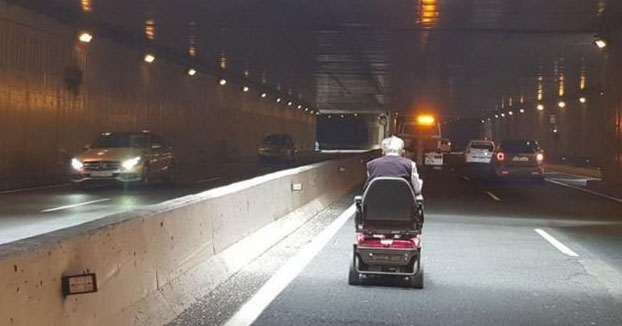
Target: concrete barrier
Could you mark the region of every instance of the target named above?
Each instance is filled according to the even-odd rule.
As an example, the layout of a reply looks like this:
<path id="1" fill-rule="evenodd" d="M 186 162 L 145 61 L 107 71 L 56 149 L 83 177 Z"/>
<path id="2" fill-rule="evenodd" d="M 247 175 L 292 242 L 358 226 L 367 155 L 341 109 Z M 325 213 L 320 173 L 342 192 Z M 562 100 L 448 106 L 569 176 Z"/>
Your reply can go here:
<path id="1" fill-rule="evenodd" d="M 372 155 L 368 153 L 336 161 L 323 162 L 259 177 L 174 200 L 134 212 L 115 215 L 96 221 L 30 239 L 0 246 L 0 325 L 150 325 L 161 324 L 170 320 L 249 261 L 335 200 L 346 194 L 363 181 L 365 161 Z M 62 297 L 60 276 L 86 273 L 96 273 L 99 292 Z"/>

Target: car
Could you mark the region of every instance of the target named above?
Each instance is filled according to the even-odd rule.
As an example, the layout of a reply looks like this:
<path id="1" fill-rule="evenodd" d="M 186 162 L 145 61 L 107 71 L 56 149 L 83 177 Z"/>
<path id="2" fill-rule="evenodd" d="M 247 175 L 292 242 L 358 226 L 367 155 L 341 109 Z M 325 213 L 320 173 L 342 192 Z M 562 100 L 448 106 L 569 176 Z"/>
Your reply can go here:
<path id="1" fill-rule="evenodd" d="M 140 132 L 107 132 L 102 134 L 90 145 L 85 147 L 85 151 L 75 156 L 71 161 L 71 168 L 70 179 L 75 184 L 82 184 L 92 182 L 110 181 L 124 183 L 140 183 L 147 184 L 159 178 L 170 181 L 172 170 L 175 163 L 171 146 L 167 145 L 159 135 L 148 131 Z"/>
<path id="2" fill-rule="evenodd" d="M 473 165 L 490 164 L 495 150 L 495 145 L 493 141 L 487 140 L 471 140 L 465 148 L 464 153 L 464 160 L 465 164 L 469 165 Z"/>
<path id="3" fill-rule="evenodd" d="M 260 143 L 257 146 L 257 154 L 260 159 L 273 159 L 291 161 L 295 161 L 297 153 L 296 147 L 292 137 L 288 134 L 267 134 L 262 138 Z"/>
<path id="4" fill-rule="evenodd" d="M 544 181 L 544 152 L 540 147 L 537 141 L 528 139 L 513 139 L 502 141 L 496 150 L 492 162 L 494 175 L 501 178 L 516 177 L 530 178 L 540 182 Z"/>

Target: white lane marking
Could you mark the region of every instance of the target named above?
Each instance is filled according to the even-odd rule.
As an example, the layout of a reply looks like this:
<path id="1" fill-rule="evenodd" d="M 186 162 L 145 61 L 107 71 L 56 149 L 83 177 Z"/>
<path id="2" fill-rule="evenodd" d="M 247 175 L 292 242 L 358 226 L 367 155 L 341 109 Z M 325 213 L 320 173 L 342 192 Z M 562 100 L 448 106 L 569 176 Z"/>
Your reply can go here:
<path id="1" fill-rule="evenodd" d="M 73 204 L 69 205 L 52 208 L 46 209 L 41 210 L 42 213 L 52 212 L 62 210 L 83 206 L 92 204 L 112 200 L 109 198 L 103 198 L 105 199 L 100 199 L 86 202 Z"/>
<path id="2" fill-rule="evenodd" d="M 211 178 L 195 181 L 194 184 L 198 184 L 210 182 L 215 181 L 221 179 L 221 177 L 214 177 L 212 178 Z"/>
<path id="3" fill-rule="evenodd" d="M 334 221 L 308 244 L 304 247 L 272 276 L 259 290 L 256 294 L 239 309 L 227 322 L 224 326 L 247 326 L 253 324 L 254 322 L 274 299 L 296 278 L 338 231 L 350 218 L 355 213 L 355 206 L 353 205 L 347 209 Z"/>
<path id="4" fill-rule="evenodd" d="M 615 201 L 619 203 L 622 203 L 622 199 L 611 196 L 605 194 L 575 186 L 570 185 L 565 183 L 553 180 L 547 178 L 546 181 L 553 184 L 577 190 L 593 195 L 608 199 Z"/>
<path id="5" fill-rule="evenodd" d="M 501 199 L 497 196 L 491 192 L 490 191 L 486 191 L 486 194 L 494 200 L 497 201 L 501 201 Z"/>
<path id="6" fill-rule="evenodd" d="M 561 252 L 569 256 L 574 257 L 578 257 L 579 255 L 549 234 L 543 230 L 538 228 L 539 229 L 534 229 L 534 231 L 544 238 L 547 241 Z"/>
<path id="7" fill-rule="evenodd" d="M 67 184 L 60 184 L 58 185 L 54 185 L 35 187 L 25 188 L 0 191 L 0 194 L 9 194 L 22 192 L 31 191 L 41 190 L 58 188 L 67 186 Z"/>
<path id="8" fill-rule="evenodd" d="M 467 176 L 462 176 L 462 180 L 463 179 L 466 181 L 470 182 L 472 180 Z"/>

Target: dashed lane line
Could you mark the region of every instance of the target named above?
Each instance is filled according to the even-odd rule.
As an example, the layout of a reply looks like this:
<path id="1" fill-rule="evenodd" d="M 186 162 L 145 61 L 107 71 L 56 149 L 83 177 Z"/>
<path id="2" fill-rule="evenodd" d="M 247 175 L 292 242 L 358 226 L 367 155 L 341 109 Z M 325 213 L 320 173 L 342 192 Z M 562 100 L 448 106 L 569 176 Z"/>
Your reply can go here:
<path id="1" fill-rule="evenodd" d="M 489 191 L 484 192 L 491 198 L 496 201 L 501 201 L 501 199 L 497 196 L 491 192 Z"/>
<path id="2" fill-rule="evenodd" d="M 537 228 L 533 230 L 537 233 L 551 244 L 561 252 L 566 255 L 573 257 L 577 257 L 579 256 L 576 252 L 569 248 L 542 229 Z"/>
<path id="3" fill-rule="evenodd" d="M 102 202 L 108 201 L 112 200 L 109 198 L 105 198 L 101 199 L 79 203 L 63 206 L 41 210 L 42 213 L 45 213 L 57 211 L 74 208 L 83 206 Z"/>

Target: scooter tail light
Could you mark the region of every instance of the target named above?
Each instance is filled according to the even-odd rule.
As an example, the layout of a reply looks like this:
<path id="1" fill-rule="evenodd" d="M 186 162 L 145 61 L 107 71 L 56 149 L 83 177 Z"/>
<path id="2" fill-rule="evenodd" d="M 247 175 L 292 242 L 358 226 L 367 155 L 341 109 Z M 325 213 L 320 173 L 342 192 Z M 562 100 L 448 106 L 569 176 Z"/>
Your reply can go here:
<path id="1" fill-rule="evenodd" d="M 505 159 L 505 154 L 502 152 L 498 152 L 496 156 L 497 160 L 500 161 L 504 161 Z"/>

